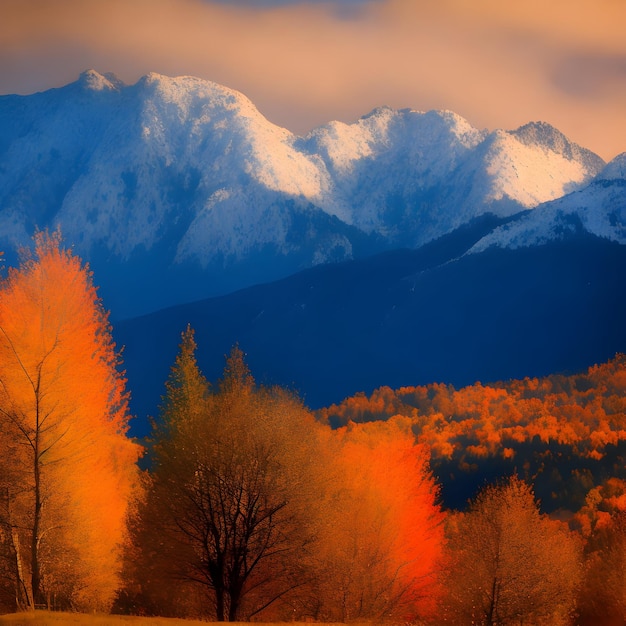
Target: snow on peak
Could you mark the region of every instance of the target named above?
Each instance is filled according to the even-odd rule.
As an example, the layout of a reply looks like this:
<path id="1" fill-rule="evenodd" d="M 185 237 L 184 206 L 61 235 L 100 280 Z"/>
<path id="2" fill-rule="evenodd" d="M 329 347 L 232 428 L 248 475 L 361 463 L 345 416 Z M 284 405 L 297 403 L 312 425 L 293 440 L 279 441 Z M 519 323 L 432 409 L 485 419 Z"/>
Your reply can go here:
<path id="1" fill-rule="evenodd" d="M 540 245 L 584 232 L 626 245 L 626 184 L 621 180 L 596 180 L 586 187 L 553 201 L 545 203 L 532 210 L 525 213 L 515 220 L 496 229 L 482 239 L 469 252 L 478 253 L 493 247 L 513 249 Z"/>
<path id="2" fill-rule="evenodd" d="M 221 258 L 248 259 L 257 249 L 272 249 L 283 255 L 303 244 L 318 261 L 348 232 L 389 245 L 415 247 L 441 236 L 487 212 L 505 216 L 580 188 L 601 169 L 601 159 L 574 145 L 549 125 L 534 122 L 513 131 L 480 131 L 453 111 L 421 111 L 380 107 L 350 124 L 331 122 L 300 138 L 268 121 L 244 94 L 212 82 L 189 76 L 169 77 L 151 72 L 129 87 L 112 75 L 87 70 L 73 86 L 39 94 L 36 99 L 0 100 L 0 203 L 0 230 L 6 238 L 21 237 L 34 223 L 41 227 L 62 225 L 64 233 L 87 255 L 99 245 L 122 260 L 166 247 L 171 261 L 194 260 L 205 266 Z M 604 170 L 623 177 L 623 161 L 616 160 Z"/>
<path id="3" fill-rule="evenodd" d="M 146 94 L 145 115 L 150 133 L 158 134 L 161 128 L 185 128 L 185 140 L 204 149 L 206 162 L 213 161 L 212 170 L 219 163 L 229 173 L 242 172 L 253 180 L 271 190 L 314 199 L 320 194 L 322 183 L 317 166 L 306 156 L 294 149 L 295 137 L 287 130 L 270 123 L 247 97 L 239 92 L 210 81 L 188 76 L 171 78 L 152 73 L 142 78 L 138 84 Z M 152 121 L 158 128 L 149 128 Z"/>
<path id="4" fill-rule="evenodd" d="M 334 121 L 313 130 L 307 138 L 315 149 L 320 149 L 334 166 L 343 168 L 351 161 L 380 154 L 391 147 L 395 147 L 399 144 L 404 148 L 411 145 L 420 150 L 424 145 L 433 146 L 442 140 L 446 143 L 458 141 L 466 147 L 474 147 L 482 138 L 482 134 L 474 128 L 463 118 L 449 111 L 436 111 L 422 112 L 409 109 L 396 110 L 385 106 L 376 108 L 351 124 Z"/>
<path id="5" fill-rule="evenodd" d="M 616 157 L 606 165 L 606 167 L 597 175 L 597 180 L 626 180 L 626 151 Z"/>
<path id="6" fill-rule="evenodd" d="M 515 136 L 523 143 L 527 145 L 542 146 L 546 147 L 554 152 L 563 153 L 571 150 L 572 143 L 557 129 L 550 124 L 542 121 L 535 121 L 526 124 L 511 132 Z"/>
<path id="7" fill-rule="evenodd" d="M 204 99 L 211 103 L 215 108 L 220 107 L 236 109 L 246 109 L 259 115 L 254 106 L 246 96 L 239 92 L 211 81 L 191 76 L 181 76 L 171 77 L 151 72 L 138 79 L 137 86 L 147 92 L 152 92 L 164 100 L 183 104 L 194 99 Z"/>
<path id="8" fill-rule="evenodd" d="M 575 160 L 584 163 L 588 169 L 598 171 L 604 166 L 604 162 L 599 156 L 587 149 L 582 147 L 575 143 L 570 141 L 566 136 L 553 126 L 545 122 L 531 122 L 511 132 L 517 139 L 526 145 L 540 147 L 562 156 L 569 161 Z"/>
<path id="9" fill-rule="evenodd" d="M 243 94 L 213 82 L 189 76 L 169 77 L 154 73 L 149 73 L 141 78 L 135 86 L 140 98 L 149 103 L 153 103 L 158 109 L 159 115 L 165 115 L 165 122 L 174 123 L 194 123 L 198 126 L 204 126 L 213 119 L 217 121 L 225 120 L 237 116 L 256 119 L 262 119 L 261 115 L 250 101 Z M 176 119 L 168 119 L 168 115 L 174 115 Z"/>
<path id="10" fill-rule="evenodd" d="M 397 140 L 402 136 L 408 134 L 407 140 L 412 140 L 422 144 L 432 144 L 441 140 L 448 136 L 454 141 L 458 141 L 466 147 L 473 147 L 483 138 L 483 134 L 472 126 L 469 122 L 454 112 L 443 110 L 433 110 L 426 112 L 406 108 L 397 110 L 385 106 L 376 108 L 356 122 L 355 126 L 368 131 L 372 139 L 388 144 L 390 140 Z"/>
<path id="11" fill-rule="evenodd" d="M 86 90 L 97 92 L 104 91 L 117 91 L 124 85 L 118 77 L 111 73 L 101 74 L 90 68 L 79 75 L 78 84 Z"/>
<path id="12" fill-rule="evenodd" d="M 513 131 L 496 130 L 488 136 L 485 142 L 485 170 L 488 178 L 484 181 L 484 199 L 488 202 L 505 204 L 503 215 L 512 214 L 521 208 L 532 208 L 541 203 L 558 198 L 587 184 L 603 168 L 604 162 L 597 155 L 572 143 L 561 133 L 548 124 L 534 121 Z M 482 189 L 479 184 L 473 191 L 473 196 Z"/>

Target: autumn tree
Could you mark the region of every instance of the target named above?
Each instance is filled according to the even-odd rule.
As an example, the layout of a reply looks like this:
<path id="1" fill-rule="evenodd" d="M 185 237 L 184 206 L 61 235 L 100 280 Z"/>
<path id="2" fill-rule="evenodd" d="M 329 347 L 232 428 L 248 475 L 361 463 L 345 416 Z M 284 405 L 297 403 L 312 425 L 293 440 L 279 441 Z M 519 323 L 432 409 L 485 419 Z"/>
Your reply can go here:
<path id="1" fill-rule="evenodd" d="M 211 389 L 196 365 L 194 332 L 188 328 L 183 334 L 180 350 L 168 380 L 159 423 L 155 426 L 150 490 L 144 512 L 144 522 L 155 530 L 143 549 L 144 554 L 167 554 L 172 578 L 193 589 L 203 588 L 213 608 L 202 612 L 223 622 L 249 618 L 287 598 L 304 583 L 301 566 L 310 537 L 306 513 L 313 485 L 311 480 L 317 433 L 320 428 L 299 401 L 284 391 L 257 386 L 244 361 L 242 351 L 235 347 L 227 360 L 224 375 L 216 389 Z"/>
<path id="2" fill-rule="evenodd" d="M 601 520 L 593 529 L 586 546 L 586 563 L 584 583 L 581 588 L 578 604 L 579 623 L 586 626 L 611 626 L 625 623 L 626 619 L 626 512 L 620 511 Z"/>
<path id="3" fill-rule="evenodd" d="M 129 500 L 136 481 L 136 462 L 141 449 L 126 436 L 128 418 L 127 395 L 107 316 L 86 267 L 68 250 L 62 247 L 59 234 L 37 233 L 33 253 L 24 252 L 19 268 L 10 270 L 0 286 L 0 442 L 2 459 L 0 482 L 0 514 L 18 601 L 22 606 L 53 605 L 59 607 L 107 609 L 118 585 L 120 550 L 125 538 L 125 522 Z"/>
<path id="4" fill-rule="evenodd" d="M 186 561 L 195 559 L 189 552 L 192 547 L 191 543 L 181 540 L 174 541 L 182 531 L 171 518 L 174 513 L 167 500 L 176 496 L 169 493 L 165 483 L 175 484 L 176 478 L 160 476 L 163 471 L 157 460 L 159 454 L 175 454 L 172 449 L 178 433 L 194 424 L 200 424 L 206 413 L 209 390 L 209 383 L 200 371 L 195 357 L 196 345 L 193 329 L 189 326 L 182 334 L 182 340 L 168 379 L 165 384 L 166 392 L 162 399 L 159 422 L 153 421 L 153 439 L 148 444 L 154 449 L 148 454 L 153 472 L 144 473 L 143 499 L 133 512 L 129 521 L 132 539 L 125 552 L 124 567 L 124 584 L 115 607 L 116 612 L 171 616 L 193 617 L 203 615 L 204 593 L 198 594 L 193 581 L 187 575 Z M 178 602 L 179 596 L 184 596 L 184 601 Z"/>
<path id="5" fill-rule="evenodd" d="M 506 625 L 526 623 L 552 625 L 569 623 L 575 603 L 575 594 L 581 572 L 579 543 L 561 524 L 540 513 L 531 488 L 524 482 L 513 476 L 507 483 L 485 488 L 472 504 L 468 512 L 456 515 L 450 522 L 450 570 L 446 581 L 447 597 L 445 615 L 448 622 L 456 624 Z"/>
<path id="6" fill-rule="evenodd" d="M 574 517 L 572 523 L 579 527 L 586 540 L 585 549 L 585 567 L 584 580 L 580 590 L 578 604 L 578 623 L 582 625 L 607 626 L 626 623 L 626 481 L 610 478 L 601 485 L 595 487 L 588 492 L 585 505 Z"/>
<path id="7" fill-rule="evenodd" d="M 352 424 L 335 432 L 331 443 L 335 476 L 331 486 L 321 493 L 315 512 L 319 516 L 318 541 L 315 547 L 317 557 L 316 592 L 312 599 L 318 604 L 311 616 L 324 621 L 387 620 L 411 621 L 432 614 L 439 594 L 438 578 L 443 547 L 443 514 L 438 503 L 438 490 L 429 468 L 429 452 L 424 446 L 416 445 L 408 419 L 358 425 Z"/>

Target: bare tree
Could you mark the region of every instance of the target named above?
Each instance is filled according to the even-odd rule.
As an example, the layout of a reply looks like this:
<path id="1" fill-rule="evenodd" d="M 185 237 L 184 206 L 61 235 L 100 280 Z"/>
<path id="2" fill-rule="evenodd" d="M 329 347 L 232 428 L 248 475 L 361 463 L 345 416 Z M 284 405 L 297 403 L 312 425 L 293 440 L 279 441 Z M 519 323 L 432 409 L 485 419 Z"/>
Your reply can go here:
<path id="1" fill-rule="evenodd" d="M 195 342 L 190 328 L 183 335 L 180 353 L 172 369 L 162 410 L 162 424 L 156 428 L 153 455 L 152 486 L 144 513 L 145 523 L 155 527 L 154 538 L 162 544 L 160 550 L 170 556 L 178 578 L 204 587 L 212 598 L 215 618 L 220 621 L 250 618 L 288 595 L 303 582 L 295 573 L 298 561 L 309 540 L 302 502 L 307 491 L 306 474 L 310 456 L 306 452 L 317 427 L 298 401 L 286 393 L 257 386 L 244 362 L 242 352 L 235 347 L 227 360 L 224 376 L 217 390 L 212 394 L 195 361 Z"/>

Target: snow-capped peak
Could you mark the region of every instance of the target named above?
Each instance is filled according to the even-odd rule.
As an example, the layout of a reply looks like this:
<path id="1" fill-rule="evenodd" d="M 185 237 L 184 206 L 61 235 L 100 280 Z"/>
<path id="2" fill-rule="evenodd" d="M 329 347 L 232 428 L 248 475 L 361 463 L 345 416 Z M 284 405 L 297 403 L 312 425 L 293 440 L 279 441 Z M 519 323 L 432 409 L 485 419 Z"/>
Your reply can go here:
<path id="1" fill-rule="evenodd" d="M 168 266 L 191 262 L 202 268 L 220 266 L 220 277 L 229 265 L 242 264 L 261 281 L 276 276 L 257 271 L 255 258 L 270 251 L 281 261 L 265 262 L 268 268 L 282 267 L 283 272 L 332 259 L 349 257 L 354 251 L 397 246 L 418 247 L 490 212 L 503 218 L 585 186 L 604 166 L 600 158 L 573 144 L 548 124 L 532 123 L 513 131 L 483 131 L 451 111 L 421 111 L 380 107 L 351 123 L 331 122 L 300 138 L 268 121 L 244 94 L 212 82 L 189 76 L 169 77 L 150 72 L 133 85 L 125 85 L 113 75 L 88 70 L 72 85 L 31 96 L 0 96 L 0 230 L 6 249 L 16 241 L 25 244 L 32 229 L 61 226 L 65 236 L 88 261 L 93 250 L 119 261 L 159 254 Z M 623 164 L 618 160 L 606 167 L 605 176 L 623 176 Z"/>
<path id="2" fill-rule="evenodd" d="M 571 142 L 555 128 L 543 122 L 532 122 L 513 131 L 497 130 L 487 136 L 481 149 L 484 154 L 484 170 L 486 177 L 481 175 L 471 191 L 473 200 L 493 203 L 495 213 L 505 216 L 514 214 L 521 208 L 532 208 L 541 203 L 558 198 L 587 184 L 604 166 L 602 159 L 593 153 Z"/>
<path id="3" fill-rule="evenodd" d="M 83 88 L 92 91 L 109 91 L 118 90 L 124 86 L 124 84 L 118 77 L 111 73 L 101 74 L 90 68 L 79 75 L 78 84 Z"/>
<path id="4" fill-rule="evenodd" d="M 597 175 L 597 180 L 626 180 L 626 151 L 616 157 L 606 165 L 606 167 Z"/>
<path id="5" fill-rule="evenodd" d="M 592 152 L 571 141 L 557 129 L 548 123 L 539 121 L 526 124 L 511 132 L 519 141 L 529 146 L 541 148 L 562 156 L 566 159 L 570 161 L 576 160 L 584 164 L 588 169 L 601 168 L 604 164 L 603 160 Z"/>

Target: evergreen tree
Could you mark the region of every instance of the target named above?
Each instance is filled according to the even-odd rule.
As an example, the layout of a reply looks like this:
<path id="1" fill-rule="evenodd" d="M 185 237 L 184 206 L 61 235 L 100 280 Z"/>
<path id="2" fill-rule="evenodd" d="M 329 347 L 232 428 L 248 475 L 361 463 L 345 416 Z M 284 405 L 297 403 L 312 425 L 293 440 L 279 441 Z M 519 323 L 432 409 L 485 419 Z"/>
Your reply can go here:
<path id="1" fill-rule="evenodd" d="M 200 419 L 205 414 L 209 390 L 209 384 L 199 369 L 195 355 L 197 347 L 194 330 L 188 325 L 187 329 L 182 333 L 180 347 L 166 384 L 166 393 L 162 401 L 160 426 L 167 429 L 174 429 L 186 421 L 192 421 Z"/>

